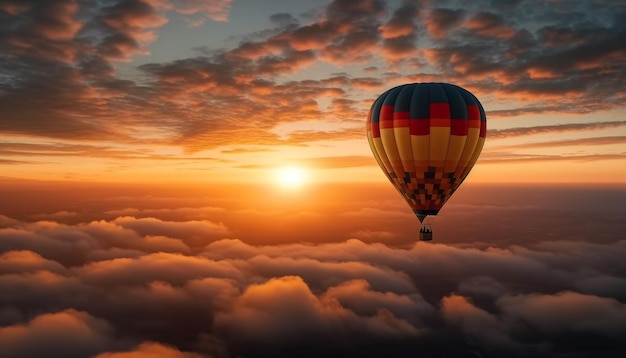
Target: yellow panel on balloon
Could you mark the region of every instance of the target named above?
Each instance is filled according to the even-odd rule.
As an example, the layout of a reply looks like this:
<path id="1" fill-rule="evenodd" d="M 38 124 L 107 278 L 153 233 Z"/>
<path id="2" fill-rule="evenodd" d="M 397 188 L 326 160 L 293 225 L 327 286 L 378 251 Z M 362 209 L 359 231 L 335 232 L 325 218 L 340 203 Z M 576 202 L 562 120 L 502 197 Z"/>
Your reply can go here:
<path id="1" fill-rule="evenodd" d="M 447 153 L 448 145 L 450 134 L 450 127 L 431 127 L 430 130 L 429 160 L 429 165 L 435 167 L 443 167 L 445 162 Z"/>
<path id="2" fill-rule="evenodd" d="M 406 127 L 394 127 L 394 133 L 400 159 L 405 172 L 411 172 L 411 173 L 415 171 L 415 166 L 413 160 L 413 154 L 410 131 L 407 125 Z"/>
<path id="3" fill-rule="evenodd" d="M 444 168 L 444 172 L 447 173 L 454 172 L 458 164 L 465 146 L 466 140 L 466 136 L 462 136 L 450 135 L 449 142 L 447 152 L 446 160 Z"/>
<path id="4" fill-rule="evenodd" d="M 393 128 L 381 128 L 380 132 L 385 154 L 386 153 L 392 168 L 398 177 L 402 176 L 404 172 L 398 151 Z"/>

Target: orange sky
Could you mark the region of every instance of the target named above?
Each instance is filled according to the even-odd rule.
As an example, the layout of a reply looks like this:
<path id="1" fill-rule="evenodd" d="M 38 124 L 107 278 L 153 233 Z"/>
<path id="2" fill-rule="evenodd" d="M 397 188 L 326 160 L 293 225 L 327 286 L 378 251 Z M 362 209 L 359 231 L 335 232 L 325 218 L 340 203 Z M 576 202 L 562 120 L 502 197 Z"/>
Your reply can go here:
<path id="1" fill-rule="evenodd" d="M 213 1 L 211 7 L 177 1 L 149 2 L 143 7 L 94 5 L 93 11 L 68 0 L 68 4 L 46 4 L 41 17 L 33 4 L 0 3 L 8 27 L 2 29 L 5 38 L 0 81 L 0 134 L 0 173 L 4 177 L 49 180 L 157 182 L 272 181 L 276 170 L 286 166 L 303 167 L 312 182 L 343 181 L 382 181 L 365 139 L 365 118 L 374 98 L 390 87 L 409 82 L 451 82 L 474 92 L 486 110 L 488 121 L 487 142 L 476 169 L 468 179 L 475 182 L 623 182 L 626 175 L 626 132 L 623 69 L 624 48 L 619 46 L 619 21 L 613 19 L 610 6 L 589 7 L 581 2 L 569 11 L 594 14 L 589 21 L 560 19 L 560 4 L 520 5 L 519 15 L 511 18 L 505 4 L 485 12 L 470 6 L 465 9 L 404 5 L 400 1 L 376 2 L 366 5 L 322 1 L 282 4 L 270 2 L 263 7 L 242 1 Z M 533 13 L 555 15 L 538 19 Z"/>
<path id="2" fill-rule="evenodd" d="M 337 182 L 382 182 L 387 180 L 372 156 L 365 138 L 346 141 L 336 141 L 312 142 L 303 147 L 274 146 L 248 151 L 236 148 L 225 147 L 219 151 L 211 151 L 162 157 L 149 155 L 129 158 L 124 155 L 111 157 L 104 154 L 91 155 L 87 152 L 79 155 L 49 154 L 43 157 L 36 153 L 13 154 L 10 163 L 3 164 L 3 176 L 12 178 L 101 182 L 105 181 L 118 182 L 184 183 L 239 182 L 273 184 L 278 180 L 280 172 L 286 168 L 299 168 L 308 183 Z M 602 143 L 602 136 L 597 144 L 575 144 L 579 139 L 556 140 L 549 135 L 537 135 L 539 142 L 529 138 L 519 144 L 508 138 L 488 138 L 485 147 L 468 180 L 478 183 L 493 182 L 507 183 L 522 182 L 534 183 L 549 182 L 576 183 L 623 183 L 626 176 L 626 160 L 621 156 L 622 144 Z"/>

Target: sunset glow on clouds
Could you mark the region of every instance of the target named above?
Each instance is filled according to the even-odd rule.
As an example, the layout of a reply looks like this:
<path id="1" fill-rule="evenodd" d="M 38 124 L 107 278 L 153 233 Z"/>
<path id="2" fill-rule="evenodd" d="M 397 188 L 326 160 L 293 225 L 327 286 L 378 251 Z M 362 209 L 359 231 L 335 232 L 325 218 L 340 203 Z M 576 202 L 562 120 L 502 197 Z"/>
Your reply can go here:
<path id="1" fill-rule="evenodd" d="M 460 6 L 454 2 L 342 1 L 296 2 L 282 9 L 278 2 L 267 2 L 267 8 L 247 1 L 123 1 L 82 3 L 71 1 L 0 1 L 1 67 L 0 107 L 2 111 L 0 152 L 3 176 L 38 179 L 141 181 L 157 176 L 166 181 L 203 181 L 219 172 L 222 181 L 267 177 L 260 169 L 280 167 L 283 162 L 335 160 L 339 170 L 318 169 L 319 180 L 335 180 L 364 173 L 378 181 L 385 177 L 373 175 L 376 168 L 364 140 L 364 120 L 372 100 L 385 89 L 402 83 L 435 81 L 456 83 L 477 94 L 486 109 L 490 129 L 482 163 L 487 171 L 475 175 L 477 181 L 517 181 L 521 178 L 505 174 L 520 160 L 530 164 L 533 181 L 560 181 L 548 172 L 557 160 L 564 176 L 583 182 L 617 182 L 624 172 L 611 176 L 604 172 L 594 178 L 579 163 L 624 168 L 624 85 L 623 10 L 620 5 L 589 1 L 564 3 L 524 1 Z M 576 141 L 576 151 L 566 142 L 546 148 L 546 144 L 565 140 Z M 525 146 L 511 150 L 505 138 Z M 353 156 L 364 158 L 355 164 Z"/>
<path id="2" fill-rule="evenodd" d="M 0 0 L 0 357 L 191 358 L 272 357 L 576 357 L 617 356 L 626 349 L 626 272 L 625 257 L 626 99 L 626 7 L 618 1 L 502 1 L 322 0 L 318 1 L 186 0 Z M 487 141 L 474 170 L 433 222 L 434 242 L 416 244 L 419 222 L 382 173 L 367 144 L 365 122 L 372 101 L 386 89 L 406 82 L 453 82 L 475 93 L 485 108 L 488 124 Z"/>
<path id="3" fill-rule="evenodd" d="M 624 349 L 623 337 L 626 318 L 626 282 L 624 266 L 626 218 L 623 211 L 624 191 L 584 187 L 518 187 L 466 186 L 435 221 L 435 243 L 415 243 L 417 222 L 392 189 L 380 184 L 317 187 L 313 198 L 285 201 L 251 187 L 247 194 L 229 192 L 227 187 L 204 188 L 200 185 L 184 189 L 111 186 L 28 187 L 25 182 L 21 188 L 3 192 L 0 220 L 0 349 L 3 357 L 190 357 L 338 356 L 359 353 L 371 357 L 477 351 L 486 356 L 552 357 L 571 352 L 607 354 Z M 36 192 L 36 199 L 21 201 Z"/>

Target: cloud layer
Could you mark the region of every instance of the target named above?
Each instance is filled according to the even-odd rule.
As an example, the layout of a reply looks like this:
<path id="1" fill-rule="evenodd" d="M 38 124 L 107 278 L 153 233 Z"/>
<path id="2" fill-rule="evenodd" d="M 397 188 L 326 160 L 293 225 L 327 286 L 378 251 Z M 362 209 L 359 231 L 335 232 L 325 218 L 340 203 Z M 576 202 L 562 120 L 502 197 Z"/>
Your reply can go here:
<path id="1" fill-rule="evenodd" d="M 499 230 L 498 225 L 455 214 L 456 210 L 499 218 L 501 225 L 524 212 L 524 201 L 503 207 L 476 200 L 471 212 L 462 203 L 448 212 L 457 226 L 466 227 L 458 244 L 419 243 L 401 248 L 379 243 L 397 235 L 386 218 L 367 210 L 350 213 L 361 222 L 386 221 L 389 233 L 364 228 L 354 233 L 369 242 L 348 235 L 329 243 L 299 243 L 298 231 L 288 230 L 290 244 L 254 244 L 232 237 L 237 227 L 219 223 L 226 209 L 181 207 L 180 202 L 161 199 L 161 210 L 152 209 L 149 219 L 135 209 L 137 216 L 101 214 L 107 219 L 61 223 L 73 215 L 59 215 L 57 220 L 29 221 L 0 215 L 0 355 L 4 357 L 41 357 L 55 355 L 70 357 L 196 357 L 337 356 L 342 355 L 387 356 L 391 352 L 400 357 L 430 354 L 532 357 L 614 355 L 626 348 L 622 339 L 626 325 L 626 243 L 620 235 L 619 212 L 597 216 L 597 236 L 581 237 L 581 231 L 558 231 L 550 240 L 549 230 L 560 219 L 549 211 L 572 206 L 561 200 L 544 207 L 551 220 L 533 222 L 535 230 L 548 231 L 541 240 L 538 232 L 522 241 L 514 235 L 528 235 L 529 231 Z M 467 235 L 488 231 L 477 239 L 492 240 L 493 244 L 472 240 Z M 598 210 L 590 200 L 586 214 Z M 445 224 L 437 234 L 445 241 Z M 189 218 L 199 214 L 206 218 L 202 221 Z M 140 204 L 140 200 L 128 198 L 129 202 Z M 578 221 L 577 214 L 567 214 Z"/>
<path id="2" fill-rule="evenodd" d="M 361 123 L 373 98 L 389 86 L 412 81 L 440 81 L 458 83 L 475 92 L 488 106 L 493 119 L 540 113 L 589 113 L 624 108 L 624 50 L 620 40 L 624 37 L 624 5 L 608 2 L 579 2 L 568 5 L 561 2 L 514 1 L 496 5 L 482 1 L 461 8 L 454 2 L 406 2 L 395 9 L 391 3 L 374 0 L 334 0 L 307 15 L 284 13 L 271 15 L 268 28 L 240 37 L 237 44 L 222 48 L 210 43 L 199 49 L 198 55 L 167 62 L 145 62 L 134 69 L 136 76 L 121 76 L 118 65 L 146 53 L 175 12 L 196 26 L 206 21 L 228 21 L 232 1 L 127 0 L 83 2 L 68 0 L 47 1 L 0 2 L 0 74 L 0 106 L 5 114 L 0 129 L 5 134 L 81 140 L 107 140 L 136 145 L 149 136 L 151 143 L 181 147 L 190 152 L 233 145 L 301 144 L 324 139 L 343 140 L 362 135 Z M 312 130 L 279 137 L 274 130 L 279 124 L 319 120 L 353 124 L 348 130 Z M 93 148 L 82 148 L 82 155 L 116 156 L 106 144 L 92 142 Z M 320 64 L 336 66 L 334 73 L 305 78 L 300 74 Z M 22 157 L 30 151 L 61 155 L 57 148 L 41 145 L 22 149 Z M 145 147 L 142 152 L 167 157 Z M 594 127 L 593 121 L 582 126 Z M 5 150 L 4 155 L 18 155 Z"/>

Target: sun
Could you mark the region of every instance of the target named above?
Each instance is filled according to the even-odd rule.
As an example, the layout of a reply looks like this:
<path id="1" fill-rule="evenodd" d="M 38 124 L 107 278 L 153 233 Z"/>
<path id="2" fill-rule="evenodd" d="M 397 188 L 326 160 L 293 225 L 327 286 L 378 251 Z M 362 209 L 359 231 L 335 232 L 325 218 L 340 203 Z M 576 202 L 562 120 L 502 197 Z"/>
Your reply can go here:
<path id="1" fill-rule="evenodd" d="M 289 188 L 296 188 L 301 186 L 305 183 L 306 179 L 305 171 L 300 168 L 292 167 L 288 167 L 286 168 L 282 168 L 277 171 L 276 176 L 277 181 L 282 187 Z"/>

